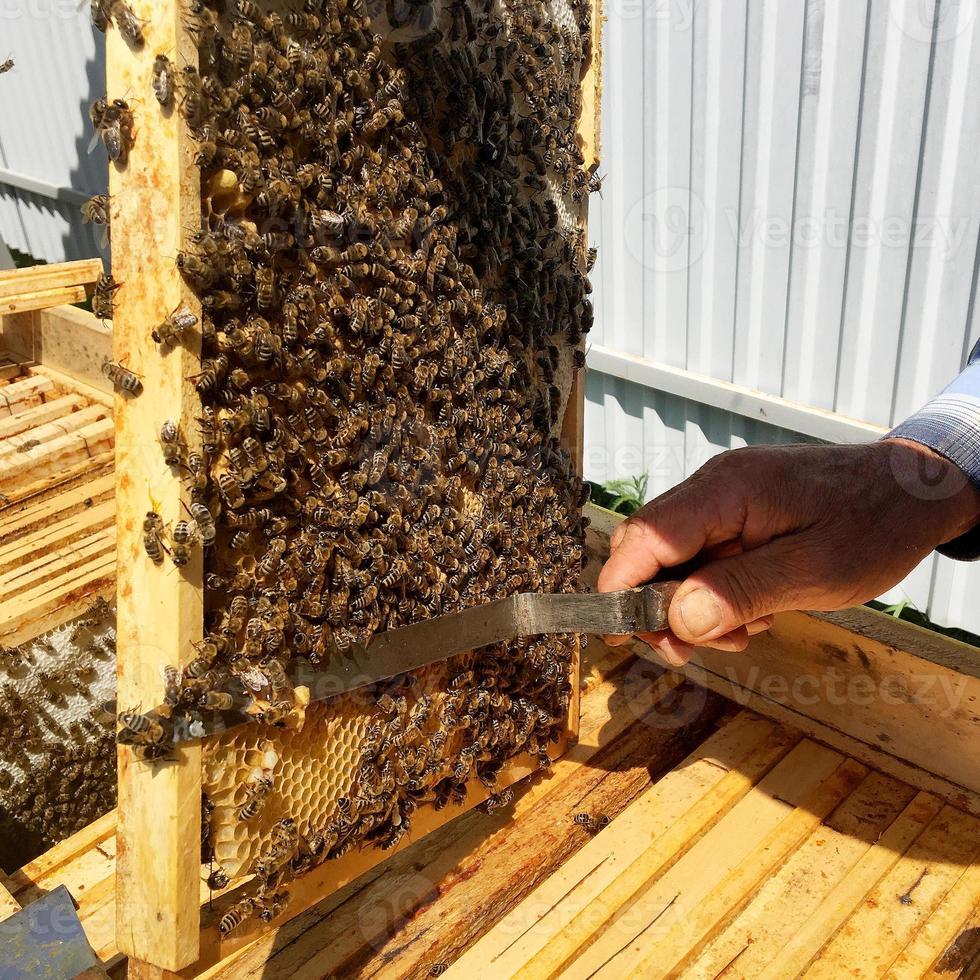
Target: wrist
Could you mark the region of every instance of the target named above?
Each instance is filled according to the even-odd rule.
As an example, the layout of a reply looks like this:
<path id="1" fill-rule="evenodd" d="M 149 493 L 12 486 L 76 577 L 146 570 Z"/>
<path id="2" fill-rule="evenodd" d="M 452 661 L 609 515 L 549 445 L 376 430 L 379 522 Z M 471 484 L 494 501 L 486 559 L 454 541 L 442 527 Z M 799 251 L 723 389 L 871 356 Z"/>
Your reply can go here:
<path id="1" fill-rule="evenodd" d="M 936 546 L 955 540 L 980 524 L 980 490 L 959 466 L 927 445 L 909 439 L 888 437 L 879 443 L 888 452 L 888 465 L 902 492 L 923 509 L 941 536 Z"/>

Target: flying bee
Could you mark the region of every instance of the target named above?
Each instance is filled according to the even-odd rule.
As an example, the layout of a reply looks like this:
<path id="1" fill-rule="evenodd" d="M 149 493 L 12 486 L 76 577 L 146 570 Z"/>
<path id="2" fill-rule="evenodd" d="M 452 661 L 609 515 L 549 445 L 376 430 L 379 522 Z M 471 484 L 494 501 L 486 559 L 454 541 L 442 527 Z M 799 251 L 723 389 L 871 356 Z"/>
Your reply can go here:
<path id="1" fill-rule="evenodd" d="M 181 464 L 186 451 L 186 445 L 183 441 L 177 423 L 172 420 L 167 420 L 162 424 L 159 435 L 165 461 L 168 466 L 177 466 Z"/>
<path id="2" fill-rule="evenodd" d="M 162 518 L 154 510 L 147 512 L 143 526 L 143 540 L 144 548 L 148 556 L 154 563 L 158 564 L 162 562 L 166 548 L 163 542 L 164 526 Z"/>
<path id="3" fill-rule="evenodd" d="M 114 302 L 114 294 L 123 285 L 116 282 L 111 274 L 100 272 L 95 285 L 92 300 L 93 313 L 102 320 L 109 320 L 113 318 Z"/>
<path id="4" fill-rule="evenodd" d="M 104 358 L 102 366 L 102 372 L 113 384 L 116 390 L 135 396 L 139 395 L 143 389 L 142 382 L 135 373 L 117 362 Z"/>
<path id="5" fill-rule="evenodd" d="M 165 318 L 152 332 L 152 339 L 163 347 L 168 348 L 178 345 L 186 338 L 187 331 L 191 330 L 198 322 L 197 316 L 190 310 L 186 304 L 182 304 Z"/>
<path id="6" fill-rule="evenodd" d="M 173 102 L 175 87 L 175 73 L 174 66 L 166 55 L 161 53 L 157 55 L 154 61 L 152 79 L 152 90 L 159 104 L 165 108 L 170 106 Z"/>

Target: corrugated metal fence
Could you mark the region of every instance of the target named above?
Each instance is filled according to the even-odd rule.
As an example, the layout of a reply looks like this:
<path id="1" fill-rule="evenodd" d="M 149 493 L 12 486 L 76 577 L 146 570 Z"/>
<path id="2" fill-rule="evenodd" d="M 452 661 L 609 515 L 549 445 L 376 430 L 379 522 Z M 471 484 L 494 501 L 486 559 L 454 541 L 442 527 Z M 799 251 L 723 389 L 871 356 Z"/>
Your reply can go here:
<path id="1" fill-rule="evenodd" d="M 958 371 L 970 342 L 980 331 L 975 312 L 980 206 L 980 0 L 606 0 L 603 124 L 605 187 L 593 205 L 593 237 L 601 247 L 596 279 L 597 318 L 588 383 L 586 472 L 595 480 L 650 472 L 652 493 L 668 488 L 723 448 L 812 438 L 864 438 L 912 412 Z M 0 0 L 0 60 L 9 53 L 18 64 L 0 85 L 0 236 L 11 245 L 51 261 L 98 254 L 98 233 L 77 218 L 77 202 L 106 188 L 106 162 L 101 145 L 89 154 L 88 105 L 103 89 L 102 38 L 89 28 L 87 5 L 74 0 Z M 926 562 L 892 598 L 907 596 L 939 622 L 980 631 L 980 572 L 940 560 Z"/>
<path id="2" fill-rule="evenodd" d="M 649 471 L 653 493 L 672 486 L 719 450 L 750 444 L 797 441 L 801 435 L 857 440 L 905 418 L 956 375 L 980 329 L 975 310 L 980 213 L 980 3 L 965 0 L 607 0 L 603 126 L 605 182 L 601 199 L 594 201 L 592 236 L 601 248 L 596 280 L 597 323 L 588 382 L 587 473 L 597 480 Z M 890 599 L 908 598 L 939 622 L 980 632 L 980 569 L 930 559 Z M 777 417 L 792 432 L 759 422 Z"/>

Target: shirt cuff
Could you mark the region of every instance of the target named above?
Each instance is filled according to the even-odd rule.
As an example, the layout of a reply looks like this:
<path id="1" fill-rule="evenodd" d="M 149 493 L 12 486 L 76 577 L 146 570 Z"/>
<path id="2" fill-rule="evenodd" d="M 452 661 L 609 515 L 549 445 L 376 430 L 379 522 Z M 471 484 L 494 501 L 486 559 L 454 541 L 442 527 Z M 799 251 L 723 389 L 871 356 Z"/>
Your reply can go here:
<path id="1" fill-rule="evenodd" d="M 973 485 L 980 489 L 980 344 L 971 357 L 971 364 L 949 388 L 915 415 L 889 433 L 888 438 L 902 438 L 925 445 L 946 458 L 962 469 Z M 959 560 L 972 561 L 980 559 L 980 523 L 965 535 L 937 549 L 940 554 Z"/>

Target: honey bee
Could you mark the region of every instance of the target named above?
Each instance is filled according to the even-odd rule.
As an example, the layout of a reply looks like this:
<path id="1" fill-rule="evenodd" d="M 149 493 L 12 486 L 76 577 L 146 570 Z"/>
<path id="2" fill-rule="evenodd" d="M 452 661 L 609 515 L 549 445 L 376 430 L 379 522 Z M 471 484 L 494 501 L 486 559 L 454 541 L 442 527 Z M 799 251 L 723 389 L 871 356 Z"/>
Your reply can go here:
<path id="1" fill-rule="evenodd" d="M 224 938 L 237 928 L 254 913 L 256 902 L 253 897 L 246 897 L 233 905 L 219 920 L 219 933 Z"/>
<path id="2" fill-rule="evenodd" d="M 109 0 L 108 4 L 110 16 L 120 33 L 135 47 L 140 48 L 145 44 L 141 23 L 125 0 Z"/>
<path id="3" fill-rule="evenodd" d="M 173 467 L 181 464 L 186 453 L 186 445 L 183 441 L 177 423 L 172 420 L 167 420 L 161 426 L 159 437 L 163 450 L 164 458 L 166 465 Z"/>
<path id="4" fill-rule="evenodd" d="M 131 711 L 119 713 L 119 722 L 122 727 L 117 736 L 120 744 L 153 745 L 161 743 L 166 736 L 166 732 L 163 726 L 149 715 Z"/>
<path id="5" fill-rule="evenodd" d="M 220 865 L 209 874 L 207 881 L 208 888 L 212 891 L 220 891 L 227 887 L 230 883 L 230 879 L 226 871 Z"/>
<path id="6" fill-rule="evenodd" d="M 183 303 L 170 314 L 153 330 L 151 335 L 153 340 L 165 348 L 175 346 L 183 342 L 186 337 L 187 332 L 197 325 L 199 318 Z"/>
<path id="7" fill-rule="evenodd" d="M 601 814 L 595 817 L 586 812 L 579 812 L 574 815 L 573 819 L 576 824 L 582 827 L 591 834 L 596 834 L 611 823 L 611 819 L 606 814 Z"/>
<path id="8" fill-rule="evenodd" d="M 103 320 L 112 319 L 114 307 L 114 294 L 123 285 L 115 281 L 112 275 L 100 272 L 95 285 L 92 300 L 92 309 L 96 316 Z"/>
<path id="9" fill-rule="evenodd" d="M 111 103 L 104 97 L 97 100 L 90 109 L 90 117 L 95 131 L 90 149 L 94 148 L 95 143 L 101 137 L 105 145 L 110 161 L 124 164 L 133 141 L 133 113 L 124 99 L 114 99 Z"/>
<path id="10" fill-rule="evenodd" d="M 113 384 L 116 390 L 130 395 L 137 396 L 142 393 L 143 387 L 141 380 L 135 373 L 117 362 L 104 358 L 102 366 L 102 372 Z"/>
<path id="11" fill-rule="evenodd" d="M 252 771 L 246 783 L 246 802 L 239 808 L 237 816 L 239 820 L 248 820 L 256 816 L 265 803 L 274 785 L 271 775 L 257 766 Z"/>
<path id="12" fill-rule="evenodd" d="M 213 691 L 207 691 L 200 697 L 199 702 L 200 707 L 206 710 L 227 711 L 232 709 L 234 705 L 234 696 L 227 692 Z"/>
<path id="13" fill-rule="evenodd" d="M 163 540 L 164 528 L 163 519 L 153 510 L 147 512 L 143 527 L 143 540 L 144 548 L 148 556 L 155 564 L 162 563 L 166 549 Z"/>
<path id="14" fill-rule="evenodd" d="M 104 225 L 108 225 L 110 221 L 110 199 L 108 195 L 95 195 L 80 206 L 84 222 Z"/>

